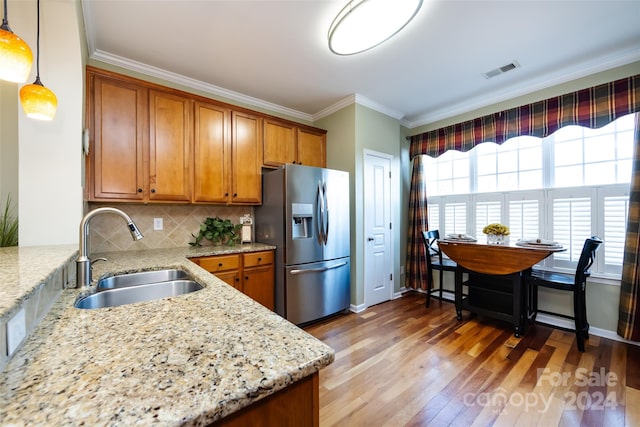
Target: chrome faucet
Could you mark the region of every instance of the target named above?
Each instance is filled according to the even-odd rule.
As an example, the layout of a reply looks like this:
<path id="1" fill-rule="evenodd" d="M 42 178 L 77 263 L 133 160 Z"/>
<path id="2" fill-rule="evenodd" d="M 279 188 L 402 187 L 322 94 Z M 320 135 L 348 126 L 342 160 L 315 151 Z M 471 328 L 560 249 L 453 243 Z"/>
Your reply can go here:
<path id="1" fill-rule="evenodd" d="M 126 222 L 132 237 L 134 241 L 142 239 L 143 235 L 129 216 L 124 212 L 118 209 L 110 207 L 102 207 L 88 212 L 83 218 L 80 224 L 79 249 L 79 255 L 76 261 L 76 287 L 81 286 L 86 287 L 90 285 L 92 280 L 91 273 L 91 261 L 88 256 L 89 221 L 95 216 L 104 213 L 112 213 L 120 215 Z"/>

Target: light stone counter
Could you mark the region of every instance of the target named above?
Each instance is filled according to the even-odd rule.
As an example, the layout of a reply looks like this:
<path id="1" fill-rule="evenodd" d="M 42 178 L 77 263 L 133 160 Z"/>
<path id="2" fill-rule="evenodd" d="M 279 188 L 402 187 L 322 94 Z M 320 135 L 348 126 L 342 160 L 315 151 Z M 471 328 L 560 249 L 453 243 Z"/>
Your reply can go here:
<path id="1" fill-rule="evenodd" d="M 219 419 L 318 371 L 334 361 L 334 350 L 205 271 L 185 257 L 272 248 L 255 244 L 233 247 L 183 248 L 98 254 L 91 257 L 105 256 L 109 261 L 94 264 L 94 279 L 107 272 L 119 272 L 171 267 L 183 268 L 206 287 L 199 291 L 177 297 L 104 309 L 82 310 L 72 306 L 80 290 L 65 290 L 42 322 L 0 375 L 0 425 L 89 425 L 93 426 L 164 425 L 203 425 Z"/>

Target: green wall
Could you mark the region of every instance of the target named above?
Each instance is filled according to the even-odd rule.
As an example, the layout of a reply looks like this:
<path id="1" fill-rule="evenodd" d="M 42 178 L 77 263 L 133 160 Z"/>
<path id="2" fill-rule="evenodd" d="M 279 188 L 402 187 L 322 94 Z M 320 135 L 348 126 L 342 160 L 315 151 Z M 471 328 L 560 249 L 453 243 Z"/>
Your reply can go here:
<path id="1" fill-rule="evenodd" d="M 401 286 L 400 263 L 404 249 L 401 240 L 400 231 L 404 222 L 401 216 L 404 203 L 404 194 L 402 190 L 400 151 L 401 132 L 398 120 L 359 104 L 352 104 L 316 122 L 315 125 L 327 130 L 327 167 L 335 169 L 345 170 L 350 173 L 351 245 L 352 282 L 351 291 L 351 303 L 357 307 L 364 304 L 364 237 L 363 163 L 365 150 L 375 151 L 393 156 L 391 169 L 392 177 L 391 201 L 392 205 L 392 235 L 394 259 L 394 292 Z"/>

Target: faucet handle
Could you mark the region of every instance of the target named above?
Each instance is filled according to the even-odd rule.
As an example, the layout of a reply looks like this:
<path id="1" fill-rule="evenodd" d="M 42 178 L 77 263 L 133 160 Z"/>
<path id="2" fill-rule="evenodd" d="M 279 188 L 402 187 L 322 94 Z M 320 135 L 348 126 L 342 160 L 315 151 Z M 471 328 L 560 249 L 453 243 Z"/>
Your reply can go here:
<path id="1" fill-rule="evenodd" d="M 92 265 L 97 262 L 100 261 L 107 261 L 107 259 L 102 257 L 98 258 L 97 258 L 91 261 L 90 264 Z"/>

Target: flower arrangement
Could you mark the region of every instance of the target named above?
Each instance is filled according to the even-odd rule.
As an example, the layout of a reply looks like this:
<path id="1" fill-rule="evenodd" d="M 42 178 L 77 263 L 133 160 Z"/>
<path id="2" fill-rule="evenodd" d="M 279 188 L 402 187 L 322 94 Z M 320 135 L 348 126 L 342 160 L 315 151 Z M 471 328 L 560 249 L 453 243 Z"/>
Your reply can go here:
<path id="1" fill-rule="evenodd" d="M 483 228 L 483 233 L 487 235 L 487 244 L 496 244 L 500 245 L 502 244 L 506 244 L 507 240 L 506 238 L 510 233 L 509 228 L 506 226 L 499 223 L 493 223 L 488 225 Z"/>
<path id="2" fill-rule="evenodd" d="M 493 223 L 488 225 L 483 228 L 483 233 L 489 235 L 502 235 L 506 236 L 510 234 L 509 228 L 506 226 L 502 224 L 498 223 Z"/>

